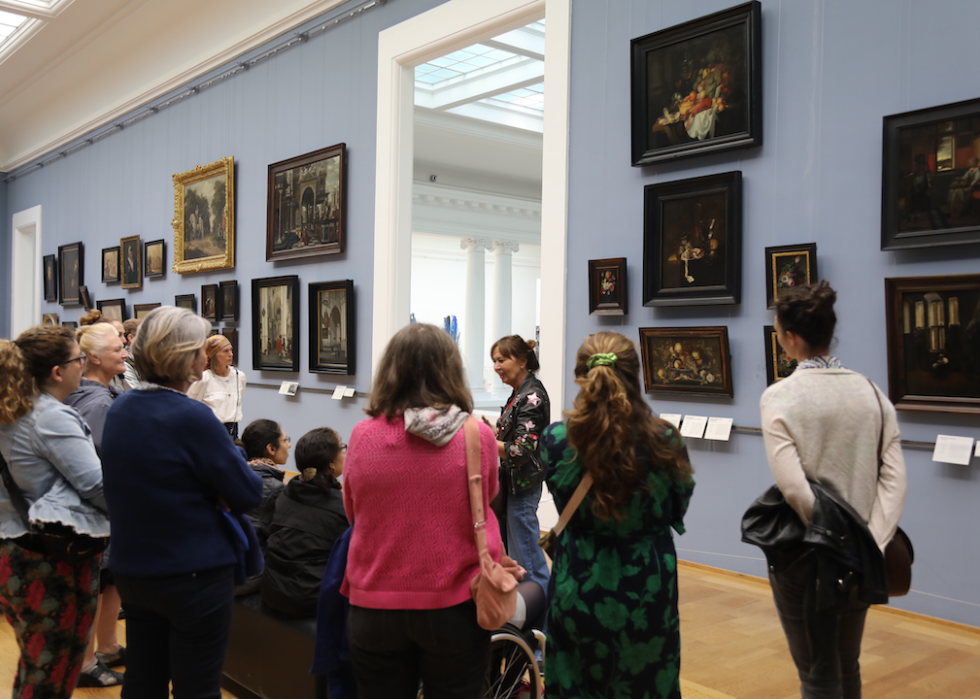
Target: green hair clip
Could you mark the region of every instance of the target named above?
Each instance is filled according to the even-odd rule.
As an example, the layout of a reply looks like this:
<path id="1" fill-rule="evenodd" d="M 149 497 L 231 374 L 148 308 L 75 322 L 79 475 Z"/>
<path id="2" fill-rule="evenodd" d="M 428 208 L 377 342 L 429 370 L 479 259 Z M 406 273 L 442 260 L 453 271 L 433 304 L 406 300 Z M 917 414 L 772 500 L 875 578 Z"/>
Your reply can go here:
<path id="1" fill-rule="evenodd" d="M 597 353 L 592 355 L 591 355 L 587 361 L 587 367 L 590 369 L 600 365 L 605 366 L 614 367 L 618 358 L 616 354 L 612 353 Z"/>

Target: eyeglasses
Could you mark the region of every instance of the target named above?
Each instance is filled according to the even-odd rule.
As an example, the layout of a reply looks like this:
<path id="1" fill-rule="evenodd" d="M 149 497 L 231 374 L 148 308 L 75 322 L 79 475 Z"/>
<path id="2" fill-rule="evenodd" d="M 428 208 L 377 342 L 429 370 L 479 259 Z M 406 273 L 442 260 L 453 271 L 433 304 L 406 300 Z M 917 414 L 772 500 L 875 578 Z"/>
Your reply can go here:
<path id="1" fill-rule="evenodd" d="M 340 451 L 343 453 L 346 453 L 348 445 L 345 443 L 341 443 L 340 447 Z"/>
<path id="2" fill-rule="evenodd" d="M 58 366 L 66 366 L 74 362 L 78 361 L 80 366 L 85 364 L 87 360 L 87 355 L 81 353 L 79 356 L 58 364 Z"/>
<path id="3" fill-rule="evenodd" d="M 282 439 L 282 441 L 286 442 L 291 444 L 291 438 L 288 436 L 284 436 Z"/>

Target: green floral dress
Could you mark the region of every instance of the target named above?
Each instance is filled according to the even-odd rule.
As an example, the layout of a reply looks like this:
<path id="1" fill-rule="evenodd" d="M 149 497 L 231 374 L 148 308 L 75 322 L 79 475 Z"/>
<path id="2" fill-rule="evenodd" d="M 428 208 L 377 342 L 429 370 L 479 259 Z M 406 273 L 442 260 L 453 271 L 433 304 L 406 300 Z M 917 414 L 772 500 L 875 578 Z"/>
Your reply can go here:
<path id="1" fill-rule="evenodd" d="M 683 520 L 695 482 L 679 482 L 663 469 L 650 468 L 647 478 L 648 490 L 637 492 L 623 512 L 623 521 L 603 521 L 591 514 L 592 496 L 588 495 L 556 542 L 549 596 L 547 662 L 547 696 L 565 699 L 632 699 L 679 698 L 680 644 L 675 551 L 670 528 L 684 534 Z M 568 443 L 565 423 L 553 423 L 542 436 L 542 458 L 548 470 L 547 484 L 560 512 L 564 508 L 585 472 Z M 682 437 L 671 427 L 661 435 L 671 444 L 680 444 L 687 459 Z"/>

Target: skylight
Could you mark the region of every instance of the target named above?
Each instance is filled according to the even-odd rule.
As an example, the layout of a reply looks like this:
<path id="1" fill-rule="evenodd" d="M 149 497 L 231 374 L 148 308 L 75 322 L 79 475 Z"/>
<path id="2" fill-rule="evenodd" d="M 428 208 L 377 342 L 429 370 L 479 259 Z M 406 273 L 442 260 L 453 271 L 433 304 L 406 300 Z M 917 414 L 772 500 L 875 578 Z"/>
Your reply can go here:
<path id="1" fill-rule="evenodd" d="M 27 17 L 2 10 L 0 10 L 0 48 L 7 38 L 12 34 L 26 22 L 29 21 Z"/>

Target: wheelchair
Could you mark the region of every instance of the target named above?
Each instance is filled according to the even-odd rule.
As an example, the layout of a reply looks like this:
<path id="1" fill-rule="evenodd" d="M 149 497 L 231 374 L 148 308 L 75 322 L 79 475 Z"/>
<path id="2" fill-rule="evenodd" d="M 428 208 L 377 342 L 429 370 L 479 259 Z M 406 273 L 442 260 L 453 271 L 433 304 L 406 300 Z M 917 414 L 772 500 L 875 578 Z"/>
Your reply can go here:
<path id="1" fill-rule="evenodd" d="M 508 623 L 497 630 L 491 635 L 490 660 L 481 693 L 481 699 L 543 699 L 543 676 L 535 657 L 533 645 L 536 641 L 544 659 L 546 640 L 546 635 L 538 629 L 523 630 Z M 416 698 L 424 699 L 424 685 L 420 687 Z M 529 693 L 521 694 L 528 687 Z"/>

